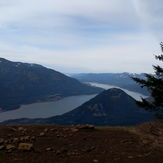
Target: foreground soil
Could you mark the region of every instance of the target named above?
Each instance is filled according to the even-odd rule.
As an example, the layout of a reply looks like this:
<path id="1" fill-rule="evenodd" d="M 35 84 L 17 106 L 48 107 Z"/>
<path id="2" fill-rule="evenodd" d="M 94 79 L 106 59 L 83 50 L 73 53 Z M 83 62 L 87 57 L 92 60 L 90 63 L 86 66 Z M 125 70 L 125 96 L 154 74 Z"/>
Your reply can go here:
<path id="1" fill-rule="evenodd" d="M 0 162 L 5 163 L 163 163 L 163 124 L 159 123 L 145 123 L 141 125 L 136 127 L 95 127 L 87 125 L 85 126 L 73 126 L 69 127 L 65 126 L 45 125 L 9 126 L 0 126 Z"/>

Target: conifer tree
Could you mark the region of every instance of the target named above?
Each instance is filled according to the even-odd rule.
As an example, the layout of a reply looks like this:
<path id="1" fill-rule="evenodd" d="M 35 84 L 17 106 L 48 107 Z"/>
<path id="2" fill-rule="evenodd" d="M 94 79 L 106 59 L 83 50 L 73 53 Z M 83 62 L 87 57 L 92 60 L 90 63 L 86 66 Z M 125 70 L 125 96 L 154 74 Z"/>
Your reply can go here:
<path id="1" fill-rule="evenodd" d="M 142 98 L 142 100 L 137 102 L 138 105 L 145 108 L 145 109 L 150 111 L 154 111 L 157 117 L 159 118 L 163 118 L 163 68 L 161 66 L 157 65 L 155 66 L 153 66 L 155 74 L 145 74 L 145 79 L 135 78 L 137 77 L 132 77 L 137 83 L 141 85 L 141 87 L 146 87 L 148 90 L 151 96 L 151 98 L 149 100 Z M 160 54 L 161 55 L 156 55 L 155 58 L 160 61 L 163 62 L 163 54 Z M 163 53 L 163 44 L 161 41 L 161 45 L 160 43 L 162 53 Z"/>

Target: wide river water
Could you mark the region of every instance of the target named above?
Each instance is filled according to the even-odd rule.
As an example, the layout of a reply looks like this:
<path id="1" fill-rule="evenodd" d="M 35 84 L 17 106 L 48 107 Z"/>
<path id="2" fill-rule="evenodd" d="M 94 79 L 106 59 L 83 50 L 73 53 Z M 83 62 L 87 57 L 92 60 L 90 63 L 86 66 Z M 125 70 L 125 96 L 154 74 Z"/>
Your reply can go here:
<path id="1" fill-rule="evenodd" d="M 0 113 L 0 122 L 11 119 L 26 118 L 44 118 L 62 114 L 72 110 L 77 107 L 94 97 L 97 95 L 81 95 L 79 96 L 72 96 L 64 98 L 58 101 L 42 102 L 25 105 L 23 105 L 18 109 L 10 111 Z M 123 90 L 128 94 L 137 100 L 139 100 L 141 95 L 141 97 L 145 97 L 145 96 L 139 93 L 134 92 L 126 90 L 127 89 L 121 89 Z M 115 86 L 97 83 L 88 83 L 94 86 L 99 87 L 106 89 L 115 88 L 120 88 Z"/>

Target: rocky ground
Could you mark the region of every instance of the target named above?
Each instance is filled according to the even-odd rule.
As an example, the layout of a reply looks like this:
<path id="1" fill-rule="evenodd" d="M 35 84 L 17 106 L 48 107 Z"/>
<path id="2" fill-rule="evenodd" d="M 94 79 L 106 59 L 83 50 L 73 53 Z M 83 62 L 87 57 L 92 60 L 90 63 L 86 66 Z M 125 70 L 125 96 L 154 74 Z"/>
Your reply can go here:
<path id="1" fill-rule="evenodd" d="M 0 162 L 5 163 L 163 163 L 163 123 L 145 123 L 136 127 L 95 127 L 90 125 L 78 126 L 73 126 L 69 127 L 65 126 L 45 125 L 3 126 L 0 126 Z"/>

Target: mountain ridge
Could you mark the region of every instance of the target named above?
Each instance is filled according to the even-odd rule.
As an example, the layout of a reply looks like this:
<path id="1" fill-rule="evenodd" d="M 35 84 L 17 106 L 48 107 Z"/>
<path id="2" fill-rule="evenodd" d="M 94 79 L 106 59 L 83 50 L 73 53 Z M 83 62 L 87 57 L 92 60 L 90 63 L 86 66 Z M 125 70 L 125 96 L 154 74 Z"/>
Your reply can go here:
<path id="1" fill-rule="evenodd" d="M 78 81 L 77 79 L 74 79 L 52 69 L 50 69 L 38 64 L 34 64 L 18 62 L 14 62 L 7 60 L 3 58 L 0 58 L 0 92 L 4 92 L 0 94 L 0 107 L 2 111 L 10 110 L 18 108 L 21 104 L 26 104 L 42 100 L 46 100 L 50 98 L 63 97 L 74 95 L 88 94 L 92 94 L 101 92 L 104 89 L 100 89 L 95 87 L 91 87 Z"/>
<path id="2" fill-rule="evenodd" d="M 95 82 L 103 84 L 105 84 L 117 86 L 128 90 L 131 91 L 137 92 L 145 95 L 149 95 L 149 93 L 146 88 L 141 88 L 131 77 L 145 78 L 144 73 L 139 74 L 133 73 L 129 73 L 126 72 L 122 73 L 88 73 L 72 74 L 71 76 L 77 79 L 82 82 Z"/>

